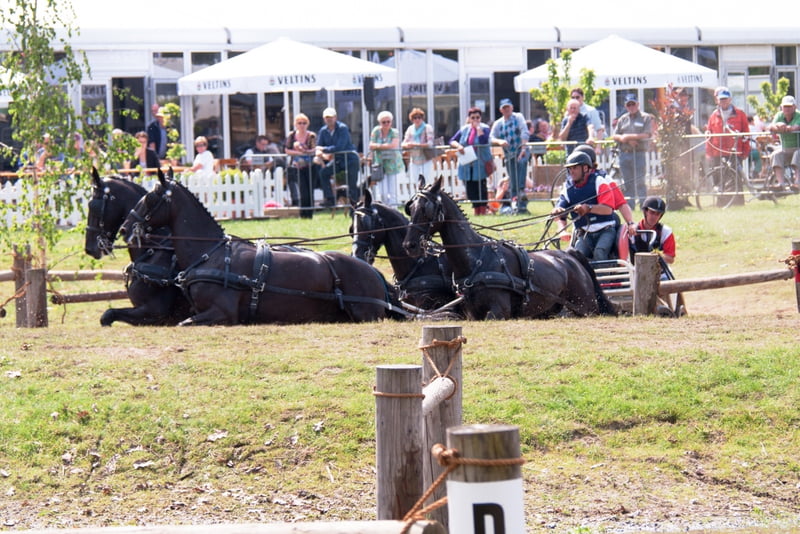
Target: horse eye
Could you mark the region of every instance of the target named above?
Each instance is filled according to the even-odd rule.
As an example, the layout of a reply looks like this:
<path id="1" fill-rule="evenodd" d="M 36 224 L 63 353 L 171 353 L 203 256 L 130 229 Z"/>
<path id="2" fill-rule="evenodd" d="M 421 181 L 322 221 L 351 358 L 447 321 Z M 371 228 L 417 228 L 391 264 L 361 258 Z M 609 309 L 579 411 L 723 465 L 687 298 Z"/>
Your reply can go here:
<path id="1" fill-rule="evenodd" d="M 165 192 L 165 196 L 169 196 L 168 197 L 172 196 L 172 190 L 170 189 Z"/>

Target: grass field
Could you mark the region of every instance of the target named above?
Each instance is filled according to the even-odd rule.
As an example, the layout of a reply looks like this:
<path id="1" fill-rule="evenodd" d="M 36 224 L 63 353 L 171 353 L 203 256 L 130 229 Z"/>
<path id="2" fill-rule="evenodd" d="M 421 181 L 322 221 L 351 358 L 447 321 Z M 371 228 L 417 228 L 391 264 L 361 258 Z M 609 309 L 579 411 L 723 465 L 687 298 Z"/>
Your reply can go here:
<path id="1" fill-rule="evenodd" d="M 97 319 L 109 302 L 51 307 L 49 329 L 15 329 L 12 314 L 0 321 L 0 392 L 0 529 L 136 524 L 364 519 L 374 518 L 374 401 L 371 393 L 377 364 L 422 362 L 417 346 L 422 324 L 413 322 L 357 325 L 240 326 L 190 329 L 114 327 L 100 330 Z M 464 415 L 466 423 L 510 423 L 521 427 L 528 532 L 622 532 L 788 525 L 800 523 L 800 452 L 798 315 L 791 281 L 687 294 L 688 318 L 668 319 L 633 317 L 461 323 L 464 336 Z M 678 236 L 677 278 L 778 269 L 800 231 L 800 197 L 789 198 L 776 205 L 758 201 L 726 210 L 669 212 L 666 219 Z M 320 215 L 311 220 L 225 222 L 230 234 L 271 239 L 301 236 L 316 239 L 320 248 L 350 250 L 345 216 Z M 540 225 L 526 224 L 501 234 L 524 244 L 538 240 Z M 76 268 L 85 262 L 81 254 L 55 251 L 56 269 Z M 117 287 L 118 283 L 56 284 L 62 292 Z M 105 268 L 121 268 L 126 261 L 122 250 Z M 474 221 L 485 225 L 514 220 L 488 216 Z M 69 236 L 64 246 L 80 244 L 82 236 Z M 4 300 L 12 287 L 4 282 L 0 287 Z"/>

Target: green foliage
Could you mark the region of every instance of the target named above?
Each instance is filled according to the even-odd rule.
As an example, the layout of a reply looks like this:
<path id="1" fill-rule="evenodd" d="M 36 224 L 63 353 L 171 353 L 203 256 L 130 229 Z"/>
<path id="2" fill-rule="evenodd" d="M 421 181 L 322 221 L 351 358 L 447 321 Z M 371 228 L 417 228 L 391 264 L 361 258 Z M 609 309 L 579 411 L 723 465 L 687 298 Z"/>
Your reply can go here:
<path id="1" fill-rule="evenodd" d="M 180 136 L 180 131 L 176 128 L 181 115 L 181 111 L 180 106 L 172 102 L 168 102 L 162 109 L 165 116 L 165 126 L 167 130 L 167 135 L 168 139 L 166 156 L 169 160 L 181 163 L 182 159 L 188 154 L 183 144 L 179 142 Z"/>
<path id="2" fill-rule="evenodd" d="M 760 86 L 762 98 L 762 102 L 754 95 L 747 95 L 747 101 L 756 116 L 769 123 L 775 115 L 780 109 L 780 103 L 782 99 L 788 92 L 791 81 L 786 78 L 780 77 L 777 83 L 777 89 L 773 92 L 771 83 L 767 81 L 762 82 Z"/>
<path id="3" fill-rule="evenodd" d="M 11 248 L 11 238 L 31 244 L 35 264 L 40 267 L 47 266 L 47 250 L 58 242 L 62 233 L 57 225 L 59 212 L 71 211 L 75 191 L 86 185 L 77 180 L 69 179 L 67 171 L 78 164 L 79 154 L 73 136 L 80 129 L 66 89 L 79 84 L 88 67 L 84 57 L 74 52 L 70 44 L 74 31 L 71 25 L 72 7 L 68 1 L 44 0 L 9 0 L 8 5 L 0 13 L 0 25 L 9 29 L 7 45 L 10 51 L 4 55 L 0 64 L 10 75 L 0 83 L 0 88 L 7 89 L 13 100 L 8 107 L 14 123 L 13 140 L 21 146 L 18 157 L 24 168 L 20 173 L 26 199 L 15 207 L 23 215 L 9 226 L 0 226 L 0 240 L 4 247 Z M 0 204 L 0 217 L 10 206 Z M 42 142 L 47 135 L 50 139 L 46 147 Z M 56 28 L 64 28 L 64 34 L 57 33 Z M 44 157 L 36 158 L 41 149 Z"/>
<path id="4" fill-rule="evenodd" d="M 685 205 L 685 198 L 694 191 L 693 174 L 697 170 L 691 168 L 691 157 L 689 153 L 692 143 L 683 137 L 692 123 L 693 111 L 688 108 L 681 108 L 671 97 L 654 103 L 657 111 L 657 132 L 656 143 L 659 150 L 664 171 L 665 195 L 668 204 L 673 208 Z"/>
<path id="5" fill-rule="evenodd" d="M 572 50 L 563 50 L 560 60 L 548 59 L 546 63 L 548 72 L 548 80 L 542 83 L 539 89 L 535 88 L 530 91 L 531 97 L 542 102 L 548 112 L 552 126 L 554 138 L 558 135 L 560 128 L 560 119 L 564 116 L 567 104 L 570 99 L 571 90 L 574 86 L 570 72 L 572 55 Z M 609 98 L 610 91 L 605 88 L 594 89 L 595 76 L 594 71 L 589 69 L 581 69 L 578 85 L 583 89 L 585 97 L 585 103 L 596 108 Z"/>
<path id="6" fill-rule="evenodd" d="M 544 155 L 545 164 L 556 165 L 563 165 L 566 159 L 566 150 L 548 150 Z"/>

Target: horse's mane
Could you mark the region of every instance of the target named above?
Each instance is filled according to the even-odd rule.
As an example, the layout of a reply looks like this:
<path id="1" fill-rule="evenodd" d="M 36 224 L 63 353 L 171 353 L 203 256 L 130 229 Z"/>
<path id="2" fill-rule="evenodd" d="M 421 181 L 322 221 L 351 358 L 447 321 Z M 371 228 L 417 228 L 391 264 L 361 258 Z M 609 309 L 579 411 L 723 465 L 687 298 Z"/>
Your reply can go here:
<path id="1" fill-rule="evenodd" d="M 170 182 L 173 186 L 177 186 L 182 189 L 185 194 L 195 206 L 205 214 L 216 226 L 223 235 L 225 233 L 223 228 L 216 220 L 207 208 L 202 203 L 196 195 L 189 190 L 187 186 L 176 180 L 171 180 Z"/>
<path id="2" fill-rule="evenodd" d="M 383 218 L 389 220 L 392 226 L 408 225 L 409 220 L 398 210 L 379 202 L 373 202 L 371 206 L 377 208 Z"/>
<path id="3" fill-rule="evenodd" d="M 103 178 L 102 181 L 104 184 L 117 185 L 122 188 L 132 189 L 134 193 L 139 194 L 140 197 L 145 195 L 147 191 L 144 187 L 137 183 L 126 179 L 118 175 L 111 175 Z"/>

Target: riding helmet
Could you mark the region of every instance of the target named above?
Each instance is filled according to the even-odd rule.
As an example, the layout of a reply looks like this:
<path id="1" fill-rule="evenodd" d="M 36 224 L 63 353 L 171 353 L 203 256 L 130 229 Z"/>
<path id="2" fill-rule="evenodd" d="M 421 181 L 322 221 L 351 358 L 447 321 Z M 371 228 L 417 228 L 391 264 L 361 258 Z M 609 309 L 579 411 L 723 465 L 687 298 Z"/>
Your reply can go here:
<path id="1" fill-rule="evenodd" d="M 576 146 L 573 152 L 581 152 L 586 153 L 590 158 L 592 163 L 592 167 L 596 165 L 596 153 L 593 147 L 587 144 L 583 144 Z"/>
<path id="2" fill-rule="evenodd" d="M 646 198 L 642 205 L 642 210 L 650 210 L 661 214 L 665 213 L 666 209 L 666 205 L 665 201 L 661 198 L 656 196 L 651 196 Z"/>
<path id="3" fill-rule="evenodd" d="M 586 165 L 593 168 L 593 164 L 591 159 L 585 152 L 577 151 L 573 151 L 567 159 L 564 167 L 567 168 L 579 165 Z"/>

